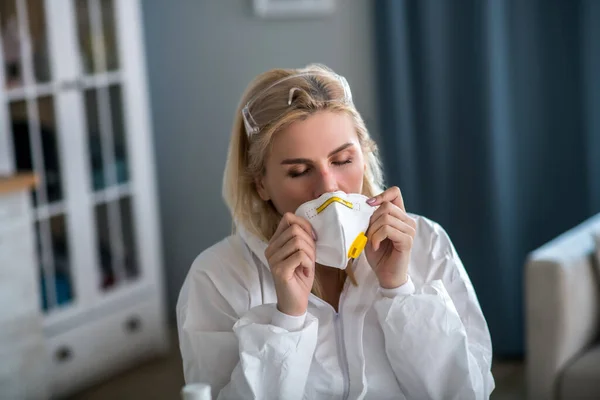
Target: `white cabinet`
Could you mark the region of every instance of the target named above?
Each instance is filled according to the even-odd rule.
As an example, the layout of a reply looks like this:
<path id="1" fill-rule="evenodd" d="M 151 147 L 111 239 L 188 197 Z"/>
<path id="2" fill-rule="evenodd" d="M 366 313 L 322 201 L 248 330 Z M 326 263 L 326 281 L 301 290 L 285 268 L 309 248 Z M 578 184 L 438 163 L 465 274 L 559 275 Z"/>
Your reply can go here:
<path id="1" fill-rule="evenodd" d="M 31 221 L 30 199 L 26 191 L 33 180 L 25 177 L 13 177 L 0 180 L 0 304 L 4 305 L 0 309 L 0 399 L 43 399 L 49 396 L 46 372 L 47 350 L 42 328 L 42 317 L 39 311 L 39 290 L 35 274 L 35 257 L 34 236 Z"/>
<path id="2" fill-rule="evenodd" d="M 20 170 L 33 170 L 41 182 L 31 194 L 35 271 L 43 321 L 43 332 L 48 344 L 52 394 L 65 395 L 90 383 L 108 371 L 166 350 L 167 342 L 160 244 L 151 131 L 139 0 L 1 0 L 0 6 L 0 174 L 10 174 Z"/>

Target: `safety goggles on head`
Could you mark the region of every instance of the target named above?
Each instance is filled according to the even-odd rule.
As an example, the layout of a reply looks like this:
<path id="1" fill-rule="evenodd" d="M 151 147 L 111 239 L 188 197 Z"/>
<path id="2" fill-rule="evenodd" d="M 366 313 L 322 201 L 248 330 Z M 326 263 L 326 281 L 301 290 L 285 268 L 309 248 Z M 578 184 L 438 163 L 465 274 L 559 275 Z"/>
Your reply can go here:
<path id="1" fill-rule="evenodd" d="M 349 85 L 345 78 L 334 73 L 316 72 L 304 72 L 289 76 L 276 81 L 253 97 L 245 105 L 242 110 L 242 114 L 247 135 L 250 136 L 257 133 L 265 126 L 280 116 L 273 116 L 273 110 L 268 110 L 263 107 L 268 98 L 269 104 L 281 104 L 282 114 L 286 107 L 293 107 L 293 102 L 295 94 L 299 91 L 304 91 L 303 88 L 307 86 L 307 80 L 311 96 L 321 103 L 335 103 L 352 104 L 352 97 Z M 291 88 L 288 93 L 282 93 L 272 90 L 274 87 L 282 82 L 286 82 Z M 322 78 L 331 79 L 332 76 L 336 78 L 340 87 L 330 87 L 330 84 L 324 83 Z M 274 96 L 282 98 L 273 98 Z"/>

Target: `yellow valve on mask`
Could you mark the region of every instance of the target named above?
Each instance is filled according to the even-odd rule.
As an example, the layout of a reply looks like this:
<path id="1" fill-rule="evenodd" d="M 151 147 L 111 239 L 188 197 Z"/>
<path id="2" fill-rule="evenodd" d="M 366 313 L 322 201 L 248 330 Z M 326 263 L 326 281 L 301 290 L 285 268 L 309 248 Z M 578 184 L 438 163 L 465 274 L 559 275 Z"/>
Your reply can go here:
<path id="1" fill-rule="evenodd" d="M 367 238 L 366 236 L 362 231 L 354 240 L 350 247 L 348 254 L 349 259 L 350 258 L 355 259 L 361 254 L 365 247 L 367 243 Z"/>

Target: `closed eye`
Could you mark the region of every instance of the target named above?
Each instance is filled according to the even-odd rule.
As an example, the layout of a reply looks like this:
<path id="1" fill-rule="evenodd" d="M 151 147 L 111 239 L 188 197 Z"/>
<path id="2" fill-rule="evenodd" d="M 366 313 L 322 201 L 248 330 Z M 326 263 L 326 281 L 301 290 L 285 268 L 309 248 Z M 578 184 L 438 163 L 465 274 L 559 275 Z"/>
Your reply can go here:
<path id="1" fill-rule="evenodd" d="M 295 178 L 300 177 L 307 174 L 309 172 L 310 168 L 307 168 L 301 171 L 295 170 L 291 170 L 288 172 L 288 176 L 292 178 Z"/>
<path id="2" fill-rule="evenodd" d="M 341 166 L 352 163 L 352 159 L 348 159 L 343 161 L 337 161 L 331 163 L 338 166 Z"/>
<path id="3" fill-rule="evenodd" d="M 306 175 L 311 171 L 312 167 L 307 167 L 306 169 L 300 170 L 296 169 L 292 169 L 288 171 L 288 176 L 292 178 L 297 178 Z M 342 167 L 344 166 L 352 163 L 352 158 L 349 158 L 349 159 L 341 161 L 333 161 L 332 164 L 338 167 Z"/>

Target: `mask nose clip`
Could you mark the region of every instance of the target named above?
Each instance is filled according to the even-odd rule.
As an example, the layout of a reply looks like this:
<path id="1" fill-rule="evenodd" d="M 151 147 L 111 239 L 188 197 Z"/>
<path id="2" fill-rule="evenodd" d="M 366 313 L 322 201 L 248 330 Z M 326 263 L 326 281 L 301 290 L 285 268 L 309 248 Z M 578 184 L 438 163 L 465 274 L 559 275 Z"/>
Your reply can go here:
<path id="1" fill-rule="evenodd" d="M 333 203 L 336 202 L 345 206 L 351 209 L 355 208 L 354 207 L 353 203 L 336 196 L 334 196 L 325 201 L 325 202 L 318 207 L 316 208 L 317 214 L 321 213 L 326 208 Z"/>

